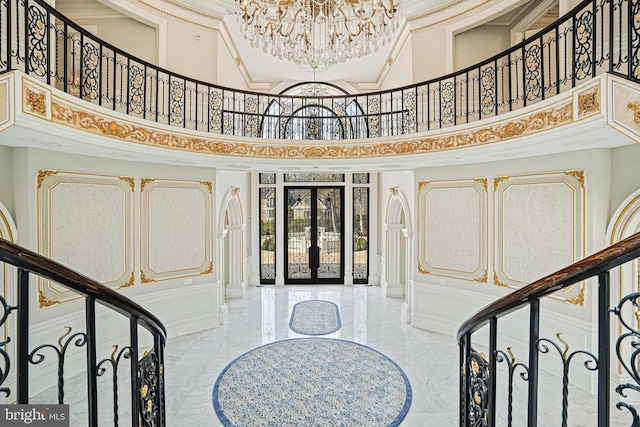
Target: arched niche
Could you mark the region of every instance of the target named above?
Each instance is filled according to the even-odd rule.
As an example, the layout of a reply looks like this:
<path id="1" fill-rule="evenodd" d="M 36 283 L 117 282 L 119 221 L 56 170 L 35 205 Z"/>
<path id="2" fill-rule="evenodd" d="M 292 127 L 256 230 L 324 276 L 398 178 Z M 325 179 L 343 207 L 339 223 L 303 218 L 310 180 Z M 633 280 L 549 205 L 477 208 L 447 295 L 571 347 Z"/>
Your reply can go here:
<path id="1" fill-rule="evenodd" d="M 243 298 L 246 287 L 246 282 L 244 279 L 244 269 L 243 242 L 244 224 L 242 206 L 238 187 L 231 187 L 226 193 L 221 206 L 218 229 L 222 259 L 220 272 L 220 276 L 223 286 L 223 290 L 222 301 L 226 301 L 226 298 Z"/>

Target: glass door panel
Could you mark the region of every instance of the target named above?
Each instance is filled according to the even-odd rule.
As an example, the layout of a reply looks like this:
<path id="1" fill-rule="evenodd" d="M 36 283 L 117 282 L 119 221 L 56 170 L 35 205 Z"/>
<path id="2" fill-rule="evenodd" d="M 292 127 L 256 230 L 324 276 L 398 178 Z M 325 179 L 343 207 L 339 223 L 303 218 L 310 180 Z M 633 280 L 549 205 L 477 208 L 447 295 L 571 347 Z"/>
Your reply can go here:
<path id="1" fill-rule="evenodd" d="M 343 187 L 286 187 L 285 192 L 287 198 L 285 227 L 286 231 L 286 250 L 285 283 L 291 284 L 298 283 L 321 283 L 342 284 L 344 275 L 343 210 Z"/>
<path id="2" fill-rule="evenodd" d="M 286 192 L 287 200 L 286 231 L 287 235 L 286 239 L 287 255 L 286 278 L 296 280 L 309 280 L 312 278 L 311 269 L 309 263 L 309 249 L 311 246 L 311 210 L 312 208 L 311 189 L 297 188 L 287 188 Z"/>
<path id="3" fill-rule="evenodd" d="M 342 267 L 343 262 L 342 255 L 343 251 L 342 230 L 342 188 L 319 188 L 317 191 L 317 208 L 316 212 L 318 225 L 317 230 L 317 238 L 319 253 L 319 263 L 317 271 L 317 275 L 318 279 L 340 279 L 342 276 Z"/>

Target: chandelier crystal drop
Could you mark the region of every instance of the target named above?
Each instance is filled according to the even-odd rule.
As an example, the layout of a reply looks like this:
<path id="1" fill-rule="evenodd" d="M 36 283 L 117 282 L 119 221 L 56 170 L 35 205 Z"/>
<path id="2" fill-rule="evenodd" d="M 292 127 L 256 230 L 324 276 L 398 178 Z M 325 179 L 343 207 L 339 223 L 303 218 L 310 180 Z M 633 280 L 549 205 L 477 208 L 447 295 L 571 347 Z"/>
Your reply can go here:
<path id="1" fill-rule="evenodd" d="M 240 20 L 243 34 L 253 47 L 262 46 L 263 51 L 284 60 L 289 60 L 302 67 L 317 70 L 327 69 L 335 64 L 367 55 L 378 50 L 379 46 L 388 43 L 398 27 L 401 19 L 398 9 L 400 0 L 236 0 L 238 8 L 237 16 Z"/>

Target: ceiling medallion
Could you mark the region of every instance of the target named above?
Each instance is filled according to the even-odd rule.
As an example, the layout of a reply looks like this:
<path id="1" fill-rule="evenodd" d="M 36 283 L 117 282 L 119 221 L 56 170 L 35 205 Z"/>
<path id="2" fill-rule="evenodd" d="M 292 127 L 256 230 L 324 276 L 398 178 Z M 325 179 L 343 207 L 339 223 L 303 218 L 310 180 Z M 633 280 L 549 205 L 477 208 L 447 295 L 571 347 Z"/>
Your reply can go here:
<path id="1" fill-rule="evenodd" d="M 288 60 L 306 69 L 322 70 L 351 59 L 364 56 L 378 50 L 379 46 L 388 43 L 400 24 L 401 16 L 398 9 L 401 0 L 236 0 L 238 15 L 244 36 L 250 43 L 252 47 L 262 46 L 263 51 L 284 60 Z"/>

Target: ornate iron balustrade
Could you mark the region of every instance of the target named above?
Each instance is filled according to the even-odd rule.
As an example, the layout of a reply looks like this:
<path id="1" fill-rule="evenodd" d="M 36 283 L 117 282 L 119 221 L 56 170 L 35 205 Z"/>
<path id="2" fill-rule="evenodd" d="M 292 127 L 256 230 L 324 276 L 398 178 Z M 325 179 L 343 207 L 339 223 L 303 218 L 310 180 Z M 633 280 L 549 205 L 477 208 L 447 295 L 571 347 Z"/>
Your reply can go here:
<path id="1" fill-rule="evenodd" d="M 112 425 L 127 424 L 134 426 L 166 426 L 163 364 L 166 330 L 160 321 L 151 313 L 119 293 L 40 255 L 0 238 L 0 261 L 16 267 L 17 274 L 16 287 L 17 303 L 13 307 L 7 300 L 7 295 L 0 295 L 0 327 L 5 328 L 7 337 L 0 345 L 0 391 L 9 399 L 15 397 L 15 403 L 22 404 L 30 403 L 30 370 L 32 365 L 44 364 L 51 355 L 54 359 L 52 364 L 57 380 L 57 401 L 48 403 L 65 404 L 65 368 L 69 368 L 67 360 L 70 353 L 84 350 L 86 354 L 87 414 L 86 426 L 96 427 L 99 423 L 99 409 L 112 410 Z M 48 343 L 30 347 L 31 330 L 29 302 L 32 298 L 30 278 L 31 273 L 39 278 L 53 281 L 83 298 L 85 321 L 84 330 L 73 333 L 70 327 L 57 340 L 57 345 Z M 98 359 L 98 348 L 107 346 L 98 339 L 96 324 L 96 304 L 107 308 L 114 317 L 128 320 L 128 329 L 121 335 L 128 336 L 128 341 L 121 346 L 113 345 L 114 350 L 109 357 Z M 139 337 L 140 329 L 148 331 L 147 340 L 152 341 L 151 348 L 140 356 L 140 348 L 145 337 Z M 98 395 L 98 381 L 102 378 L 101 386 L 112 385 L 112 391 Z M 121 409 L 124 405 L 130 416 L 130 422 L 121 422 Z M 123 382 L 118 379 L 129 376 L 129 390 L 118 390 Z M 7 381 L 11 377 L 15 377 L 15 396 Z M 12 336 L 16 338 L 15 348 L 8 349 Z"/>
<path id="2" fill-rule="evenodd" d="M 168 71 L 136 58 L 88 33 L 41 0 L 0 0 L 0 71 L 20 70 L 64 91 L 92 103 L 137 117 L 175 126 L 218 134 L 277 139 L 343 139 L 388 137 L 450 127 L 492 117 L 540 102 L 602 73 L 608 72 L 633 81 L 640 79 L 640 22 L 636 17 L 640 12 L 640 3 L 636 0 L 587 0 L 550 26 L 506 51 L 473 66 L 440 78 L 392 90 L 353 95 L 316 97 L 277 95 L 232 89 L 196 80 Z"/>
<path id="3" fill-rule="evenodd" d="M 597 425 L 601 427 L 626 424 L 634 427 L 640 425 L 638 409 L 634 404 L 640 396 L 640 375 L 638 368 L 640 361 L 640 291 L 624 296 L 611 307 L 610 296 L 610 271 L 640 256 L 640 232 L 587 258 L 507 295 L 468 318 L 459 328 L 457 337 L 460 348 L 460 425 L 464 427 L 481 426 L 495 426 L 499 408 L 508 426 L 512 425 L 514 413 L 513 403 L 516 396 L 527 403 L 527 426 L 534 427 L 538 425 L 538 401 L 541 393 L 540 378 L 540 356 L 549 353 L 559 359 L 557 377 L 561 378 L 561 422 L 563 427 L 571 425 L 569 411 L 570 369 L 582 361 L 583 368 L 597 376 Z M 541 337 L 541 298 L 588 279 L 598 277 L 598 299 L 597 350 L 587 349 L 570 350 L 569 345 L 558 332 L 554 338 Z M 527 360 L 518 360 L 505 342 L 507 338 L 500 334 L 499 319 L 518 311 L 524 313 L 528 310 L 529 333 L 526 351 Z M 615 423 L 610 412 L 612 382 L 616 382 L 616 408 L 627 413 L 616 413 Z M 497 380 L 501 363 L 506 366 L 506 390 L 499 390 Z M 523 381 L 525 390 L 513 391 L 516 377 Z M 615 347 L 611 348 L 612 316 L 616 327 Z M 501 392 L 502 399 L 505 407 L 498 408 L 498 396 Z M 488 340 L 478 338 L 478 333 L 488 333 Z M 548 425 L 550 420 L 543 420 L 539 425 Z M 486 354 L 477 350 L 481 346 L 486 349 Z"/>

